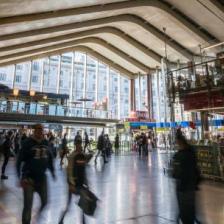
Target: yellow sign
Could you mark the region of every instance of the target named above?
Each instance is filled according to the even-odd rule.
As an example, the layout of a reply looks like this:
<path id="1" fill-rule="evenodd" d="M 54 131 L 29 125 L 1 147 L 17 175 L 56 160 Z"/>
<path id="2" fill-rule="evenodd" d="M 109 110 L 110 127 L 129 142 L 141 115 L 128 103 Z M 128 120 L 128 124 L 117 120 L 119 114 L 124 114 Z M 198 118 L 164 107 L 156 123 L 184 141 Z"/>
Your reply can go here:
<path id="1" fill-rule="evenodd" d="M 156 128 L 156 131 L 159 132 L 169 131 L 169 129 L 167 128 Z"/>
<path id="2" fill-rule="evenodd" d="M 130 122 L 124 122 L 124 125 L 125 129 L 129 129 L 130 127 Z"/>
<path id="3" fill-rule="evenodd" d="M 147 130 L 149 128 L 146 126 L 140 126 L 140 129 L 143 130 Z"/>

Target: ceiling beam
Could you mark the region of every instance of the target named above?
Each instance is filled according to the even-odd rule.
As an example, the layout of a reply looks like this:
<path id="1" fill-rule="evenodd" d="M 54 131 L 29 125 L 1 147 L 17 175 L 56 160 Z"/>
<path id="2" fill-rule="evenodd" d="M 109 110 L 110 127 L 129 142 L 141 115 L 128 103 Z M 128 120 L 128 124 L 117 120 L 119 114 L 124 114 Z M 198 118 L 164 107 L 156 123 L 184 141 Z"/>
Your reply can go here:
<path id="1" fill-rule="evenodd" d="M 207 42 L 211 42 L 213 40 L 218 42 L 215 37 L 210 34 L 204 29 L 198 29 L 201 27 L 193 21 L 188 17 L 168 3 L 163 0 L 129 0 L 131 1 L 126 1 L 106 4 L 102 5 L 95 5 L 83 7 L 65 9 L 54 11 L 43 12 L 30 14 L 20 15 L 9 17 L 4 17 L 0 19 L 0 24 L 4 25 L 7 24 L 17 23 L 24 22 L 35 21 L 47 19 L 63 17 L 70 16 L 75 16 L 100 12 L 104 12 L 117 10 L 134 8 L 139 7 L 154 7 L 162 10 L 170 15 L 183 25 L 190 31 L 198 36 Z"/>
<path id="2" fill-rule="evenodd" d="M 54 50 L 47 52 L 40 53 L 34 54 L 36 55 L 22 57 L 18 59 L 13 59 L 9 61 L 5 62 L 0 62 L 0 67 L 26 62 L 31 60 L 35 60 L 51 56 L 58 55 L 69 52 L 74 51 L 78 51 L 87 53 L 92 56 L 96 58 L 103 63 L 108 65 L 114 69 L 118 71 L 122 74 L 129 78 L 135 78 L 136 76 L 137 75 L 128 70 L 122 66 L 109 59 L 101 54 L 94 50 L 89 47 L 81 45 L 76 45 L 78 46 L 67 47 L 60 49 Z"/>
<path id="3" fill-rule="evenodd" d="M 14 39 L 21 38 L 19 39 L 24 38 L 36 36 L 44 34 L 51 34 L 60 32 L 65 31 L 70 31 L 81 28 L 88 28 L 94 26 L 94 27 L 99 25 L 101 26 L 107 24 L 115 23 L 120 22 L 128 22 L 133 23 L 141 27 L 145 30 L 150 33 L 161 41 L 166 42 L 168 46 L 169 46 L 189 60 L 193 60 L 193 53 L 166 34 L 165 34 L 161 31 L 152 25 L 147 21 L 138 16 L 129 14 L 121 14 L 123 15 L 119 15 L 102 18 L 98 19 L 90 20 L 79 22 L 69 24 L 61 25 L 50 27 L 37 29 L 21 32 L 4 35 L 0 35 L 0 41 L 8 41 Z"/>
<path id="4" fill-rule="evenodd" d="M 45 52 L 61 48 L 70 47 L 80 44 L 84 44 L 89 43 L 97 44 L 106 48 L 112 52 L 128 62 L 138 68 L 142 70 L 138 72 L 143 72 L 147 73 L 152 69 L 124 52 L 117 48 L 111 44 L 108 43 L 104 40 L 99 38 L 93 37 L 85 37 L 87 38 L 78 39 L 71 41 L 69 41 L 52 45 L 35 49 L 25 51 L 8 55 L 2 56 L 0 58 L 0 62 L 6 61 L 10 59 L 11 58 L 19 58 L 24 56 L 36 54 Z"/>
<path id="5" fill-rule="evenodd" d="M 51 44 L 57 42 L 66 40 L 70 40 L 88 36 L 90 36 L 102 33 L 106 33 L 115 35 L 123 39 L 143 53 L 159 63 L 161 63 L 162 56 L 158 54 L 143 44 L 119 29 L 112 27 L 101 27 L 99 28 L 93 29 L 89 29 L 85 31 L 71 33 L 69 34 L 57 36 L 55 37 L 42 39 L 34 41 L 30 41 L 25 43 L 13 45 L 8 46 L 0 48 L 0 52 L 4 53 L 4 55 L 10 54 L 10 51 L 13 51 L 22 49 L 34 46 L 39 46 L 47 44 Z"/>
<path id="6" fill-rule="evenodd" d="M 224 12 L 224 0 L 208 0 L 213 4 L 217 7 L 217 8 L 223 12 Z"/>

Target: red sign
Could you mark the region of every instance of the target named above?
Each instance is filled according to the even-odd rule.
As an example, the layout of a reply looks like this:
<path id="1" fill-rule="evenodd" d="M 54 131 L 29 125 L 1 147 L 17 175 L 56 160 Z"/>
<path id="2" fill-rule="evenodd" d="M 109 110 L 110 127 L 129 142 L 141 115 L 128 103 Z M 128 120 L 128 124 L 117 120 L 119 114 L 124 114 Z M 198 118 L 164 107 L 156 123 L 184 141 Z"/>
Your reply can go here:
<path id="1" fill-rule="evenodd" d="M 211 108 L 218 108 L 223 107 L 224 109 L 224 97 L 222 93 L 220 91 L 216 90 L 217 91 L 211 91 L 210 96 L 210 101 L 209 98 L 208 92 L 200 92 L 192 94 L 186 94 L 181 100 L 184 104 L 184 110 L 197 110 Z"/>
<path id="2" fill-rule="evenodd" d="M 148 112 L 146 111 L 132 111 L 130 114 L 129 119 L 128 117 L 128 121 L 148 121 L 149 119 Z"/>

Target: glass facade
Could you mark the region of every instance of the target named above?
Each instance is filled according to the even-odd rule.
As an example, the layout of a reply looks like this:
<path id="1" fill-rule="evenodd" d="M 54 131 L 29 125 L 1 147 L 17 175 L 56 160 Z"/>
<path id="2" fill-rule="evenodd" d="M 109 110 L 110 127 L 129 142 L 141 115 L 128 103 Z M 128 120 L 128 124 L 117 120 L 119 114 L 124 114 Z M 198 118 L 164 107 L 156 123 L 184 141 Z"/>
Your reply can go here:
<path id="1" fill-rule="evenodd" d="M 129 113 L 129 105 L 130 81 L 120 73 L 114 70 L 107 65 L 90 56 L 85 53 L 79 52 L 69 52 L 61 55 L 57 55 L 46 58 L 31 61 L 10 66 L 0 68 L 0 83 L 6 85 L 11 88 L 17 88 L 23 90 L 33 90 L 42 92 L 66 94 L 70 96 L 69 104 L 79 108 L 77 113 L 82 113 L 81 107 L 99 110 L 99 117 L 103 116 L 101 111 L 107 111 L 111 116 L 111 118 L 120 118 L 122 119 L 128 117 Z M 76 102 L 84 98 L 91 100 L 76 105 Z"/>

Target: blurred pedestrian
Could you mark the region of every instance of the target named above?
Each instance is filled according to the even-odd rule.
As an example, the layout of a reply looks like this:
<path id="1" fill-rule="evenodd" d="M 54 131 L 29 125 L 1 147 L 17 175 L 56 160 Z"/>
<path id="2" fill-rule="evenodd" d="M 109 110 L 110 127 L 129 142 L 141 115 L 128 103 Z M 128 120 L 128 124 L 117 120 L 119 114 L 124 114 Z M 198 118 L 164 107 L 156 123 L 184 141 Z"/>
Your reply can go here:
<path id="1" fill-rule="evenodd" d="M 87 146 L 88 147 L 90 147 L 90 143 L 89 138 L 87 132 L 85 132 L 84 136 L 85 134 L 84 143 L 84 152 L 86 153 Z M 88 151 L 90 151 L 89 149 Z"/>
<path id="2" fill-rule="evenodd" d="M 119 151 L 119 136 L 120 135 L 116 134 L 115 141 L 115 146 L 114 144 L 115 150 L 115 154 L 117 155 Z"/>
<path id="3" fill-rule="evenodd" d="M 68 144 L 67 139 L 67 133 L 65 133 L 63 138 L 62 141 L 60 152 L 60 159 L 61 157 L 60 161 L 60 165 L 62 168 L 64 158 L 67 157 L 67 156 L 69 152 L 67 144 Z"/>
<path id="4" fill-rule="evenodd" d="M 88 162 L 87 158 L 83 152 L 82 147 L 82 143 L 81 139 L 76 141 L 75 149 L 71 154 L 68 159 L 67 175 L 68 187 L 68 197 L 66 207 L 67 208 L 63 211 L 59 221 L 59 224 L 63 224 L 65 216 L 68 212 L 72 197 L 73 194 L 78 195 L 80 195 L 80 192 L 82 188 L 86 188 L 88 185 L 86 173 L 85 168 L 87 162 Z M 84 213 L 82 215 L 82 223 L 85 224 L 85 220 Z"/>
<path id="5" fill-rule="evenodd" d="M 5 175 L 6 166 L 7 166 L 9 159 L 11 155 L 11 149 L 13 145 L 12 136 L 13 138 L 13 133 L 12 131 L 8 131 L 7 136 L 6 134 L 5 140 L 2 145 L 1 147 L 2 149 L 2 153 L 4 157 L 4 160 L 2 166 L 1 179 L 3 180 L 8 179 L 8 176 Z"/>
<path id="6" fill-rule="evenodd" d="M 80 131 L 78 131 L 74 139 L 74 145 L 77 146 L 75 145 L 80 143 L 80 140 L 82 143 L 82 137 L 79 132 Z"/>
<path id="7" fill-rule="evenodd" d="M 53 157 L 48 146 L 48 142 L 44 138 L 43 126 L 40 124 L 34 125 L 34 131 L 33 135 L 26 140 L 22 146 L 18 156 L 16 166 L 17 170 L 17 174 L 20 181 L 20 185 L 23 189 L 23 194 L 24 198 L 23 203 L 22 224 L 31 224 L 31 214 L 32 208 L 34 191 L 39 194 L 41 201 L 41 206 L 38 212 L 38 217 L 43 210 L 47 204 L 47 199 L 48 195 L 47 184 L 46 170 L 49 169 L 54 179 L 55 179 L 55 174 L 53 161 Z"/>
<path id="8" fill-rule="evenodd" d="M 104 163 L 107 163 L 105 149 L 105 142 L 104 131 L 102 131 L 102 132 L 98 138 L 97 145 L 97 151 L 98 149 L 95 159 L 95 163 L 97 163 L 98 156 L 101 155 L 103 157 Z"/>
<path id="9" fill-rule="evenodd" d="M 200 173 L 197 165 L 197 161 L 194 149 L 191 145 L 189 145 L 185 137 L 181 134 L 177 132 L 176 138 L 176 142 L 178 146 L 178 152 L 174 155 L 173 162 L 173 176 L 176 180 L 176 192 L 179 210 L 179 217 L 183 224 L 193 224 L 196 220 L 196 201 L 195 192 L 198 188 L 198 186 L 200 179 Z"/>
<path id="10" fill-rule="evenodd" d="M 108 135 L 107 133 L 105 136 L 105 151 L 107 159 L 109 156 L 110 158 L 110 156 L 112 152 L 112 145 Z"/>

